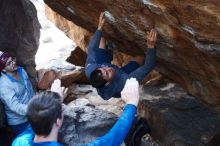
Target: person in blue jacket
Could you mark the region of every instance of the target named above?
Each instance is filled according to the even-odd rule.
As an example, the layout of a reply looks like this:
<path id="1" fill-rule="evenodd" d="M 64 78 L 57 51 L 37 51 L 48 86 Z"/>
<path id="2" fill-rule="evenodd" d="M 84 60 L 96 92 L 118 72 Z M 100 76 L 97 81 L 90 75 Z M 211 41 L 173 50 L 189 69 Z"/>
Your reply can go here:
<path id="1" fill-rule="evenodd" d="M 123 88 L 125 84 L 126 80 L 132 77 L 137 79 L 139 81 L 143 80 L 146 75 L 152 70 L 155 65 L 156 59 L 156 53 L 155 44 L 157 37 L 157 33 L 155 29 L 153 29 L 147 33 L 147 45 L 148 51 L 145 58 L 144 64 L 140 67 L 141 62 L 136 60 L 131 61 L 126 65 L 124 67 L 120 68 L 115 65 L 111 64 L 112 58 L 111 53 L 108 52 L 110 51 L 102 48 L 104 48 L 102 36 L 102 28 L 105 21 L 104 14 L 103 11 L 100 15 L 98 27 L 88 46 L 88 54 L 85 66 L 85 72 L 86 76 L 92 85 L 92 86 L 96 88 L 98 93 L 104 100 L 109 100 L 112 96 L 117 98 L 121 97 L 120 93 Z"/>
<path id="2" fill-rule="evenodd" d="M 0 51 L 0 99 L 3 103 L 6 116 L 7 120 L 7 123 L 14 133 L 17 135 L 24 131 L 28 125 L 29 124 L 28 120 L 26 116 L 27 110 L 27 106 L 30 99 L 35 95 L 35 91 L 33 90 L 32 85 L 26 72 L 22 67 L 17 65 L 16 60 L 15 56 L 14 58 L 10 53 Z M 48 79 L 44 79 L 44 83 L 49 83 L 53 81 L 56 76 L 54 75 L 55 76 Z M 39 83 L 38 88 L 41 87 Z"/>
<path id="3" fill-rule="evenodd" d="M 25 70 L 21 67 L 16 65 L 16 58 L 14 57 L 9 53 L 0 51 L 0 99 L 3 103 L 6 116 L 8 125 L 16 135 L 17 135 L 24 131 L 28 125 L 28 120 L 26 116 L 27 109 L 27 105 L 29 101 L 34 95 L 35 93 L 32 87 L 31 83 Z"/>
<path id="4" fill-rule="evenodd" d="M 57 142 L 58 136 L 58 132 L 62 125 L 63 120 L 62 107 L 62 99 L 60 95 L 54 92 L 49 91 L 45 91 L 36 95 L 34 98 L 32 98 L 28 105 L 28 109 L 27 113 L 28 119 L 31 125 L 27 130 L 19 135 L 13 142 L 12 146 L 61 146 L 61 144 Z M 108 133 L 101 137 L 87 144 L 78 144 L 85 146 L 120 146 L 123 141 L 128 133 L 136 114 L 137 107 L 139 100 L 139 85 L 136 79 L 132 78 L 127 80 L 125 86 L 121 93 L 122 97 L 126 104 L 120 117 Z"/>

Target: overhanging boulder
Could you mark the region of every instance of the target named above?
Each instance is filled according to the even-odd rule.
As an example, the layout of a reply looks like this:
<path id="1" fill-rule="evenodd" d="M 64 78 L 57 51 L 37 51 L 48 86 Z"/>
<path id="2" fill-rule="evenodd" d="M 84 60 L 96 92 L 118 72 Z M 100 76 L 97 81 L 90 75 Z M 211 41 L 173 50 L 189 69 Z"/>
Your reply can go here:
<path id="1" fill-rule="evenodd" d="M 56 12 L 77 25 L 82 27 L 90 32 L 94 32 L 98 23 L 98 18 L 101 11 L 106 11 L 106 23 L 104 29 L 104 36 L 113 41 L 121 52 L 132 55 L 143 53 L 143 52 L 146 47 L 145 32 L 154 26 L 158 31 L 159 35 L 157 45 L 158 50 L 157 57 L 157 70 L 180 84 L 191 94 L 195 96 L 206 105 L 210 108 L 220 113 L 220 94 L 219 90 L 220 86 L 220 69 L 219 65 L 220 59 L 220 8 L 220 2 L 215 0 L 207 1 L 200 0 L 196 1 L 189 1 L 185 2 L 169 0 L 162 0 L 148 1 L 144 0 L 130 1 L 121 1 L 115 0 L 111 1 L 99 0 L 92 1 L 80 0 L 71 0 L 67 1 L 61 0 L 44 0 L 48 6 Z"/>

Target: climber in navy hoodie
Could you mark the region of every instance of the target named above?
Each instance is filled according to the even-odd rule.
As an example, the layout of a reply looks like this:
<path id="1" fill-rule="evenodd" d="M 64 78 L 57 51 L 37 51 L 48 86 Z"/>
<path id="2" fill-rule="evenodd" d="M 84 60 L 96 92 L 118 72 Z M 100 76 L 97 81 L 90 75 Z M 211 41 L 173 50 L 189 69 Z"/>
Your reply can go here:
<path id="1" fill-rule="evenodd" d="M 104 24 L 105 20 L 104 12 L 100 13 L 98 28 L 90 41 L 88 48 L 88 54 L 85 67 L 85 71 L 86 75 L 92 86 L 96 88 L 98 93 L 104 100 L 108 100 L 112 97 L 117 97 L 117 98 L 121 97 L 120 93 L 123 88 L 125 84 L 126 80 L 132 77 L 137 79 L 139 81 L 143 80 L 146 75 L 154 68 L 156 60 L 156 53 L 155 44 L 157 37 L 157 33 L 155 29 L 151 29 L 151 31 L 147 33 L 146 40 L 147 38 L 147 45 L 148 51 L 144 60 L 144 57 L 142 63 L 140 57 L 137 57 L 126 65 L 120 68 L 115 65 L 111 64 L 112 58 L 111 54 L 105 47 L 104 38 L 102 38 L 102 28 Z M 143 61 L 145 63 L 142 65 Z"/>

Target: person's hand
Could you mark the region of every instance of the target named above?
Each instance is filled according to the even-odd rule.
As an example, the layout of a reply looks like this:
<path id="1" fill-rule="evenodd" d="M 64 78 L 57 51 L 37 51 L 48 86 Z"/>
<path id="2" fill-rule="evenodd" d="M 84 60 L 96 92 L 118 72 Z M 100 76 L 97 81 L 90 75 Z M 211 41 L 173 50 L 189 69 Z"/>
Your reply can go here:
<path id="1" fill-rule="evenodd" d="M 51 89 L 49 89 L 53 92 L 54 92 L 58 93 L 61 97 L 61 101 L 63 102 L 64 96 L 64 92 L 65 88 L 63 87 L 61 87 L 61 83 L 60 79 L 56 79 L 56 81 L 55 79 L 52 85 L 51 84 Z"/>
<path id="2" fill-rule="evenodd" d="M 150 48 L 154 48 L 155 46 L 155 45 L 157 38 L 157 31 L 155 29 L 151 29 L 150 32 L 147 32 L 147 37 L 146 35 L 147 43 L 147 47 Z"/>
<path id="3" fill-rule="evenodd" d="M 105 15 L 104 14 L 106 13 L 102 12 L 101 13 L 99 17 L 99 19 L 98 30 L 102 30 L 103 24 L 104 26 L 105 19 Z"/>
<path id="4" fill-rule="evenodd" d="M 121 92 L 122 100 L 124 100 L 126 104 L 131 104 L 137 106 L 139 102 L 139 85 L 138 81 L 134 78 L 129 78 L 131 79 L 127 79 L 126 83 L 123 90 Z"/>

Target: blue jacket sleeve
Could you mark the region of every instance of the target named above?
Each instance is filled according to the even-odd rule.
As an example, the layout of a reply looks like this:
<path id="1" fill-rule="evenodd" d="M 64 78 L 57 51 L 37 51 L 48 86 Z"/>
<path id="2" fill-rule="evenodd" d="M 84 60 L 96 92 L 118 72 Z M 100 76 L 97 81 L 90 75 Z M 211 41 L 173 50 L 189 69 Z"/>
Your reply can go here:
<path id="1" fill-rule="evenodd" d="M 105 135 L 86 145 L 89 146 L 120 146 L 123 141 L 128 133 L 135 117 L 136 111 L 136 106 L 129 104 L 127 105 L 126 105 L 124 109 L 122 114 L 118 120 L 109 132 Z"/>
<path id="2" fill-rule="evenodd" d="M 156 60 L 156 49 L 154 48 L 149 48 L 147 53 L 146 56 L 144 65 L 138 68 L 132 72 L 128 75 L 130 79 L 130 77 L 132 77 L 136 78 L 139 81 L 143 80 L 146 75 L 154 68 Z"/>
<path id="3" fill-rule="evenodd" d="M 28 126 L 27 126 L 26 130 L 22 133 L 17 136 L 13 141 L 12 146 L 31 146 L 32 141 L 34 137 L 34 133 L 30 125 Z"/>
<path id="4" fill-rule="evenodd" d="M 96 63 L 96 49 L 99 48 L 100 38 L 101 40 L 102 32 L 100 30 L 96 30 L 96 31 L 91 40 L 88 47 L 88 53 L 86 62 L 86 66 L 91 63 Z"/>

